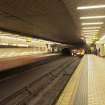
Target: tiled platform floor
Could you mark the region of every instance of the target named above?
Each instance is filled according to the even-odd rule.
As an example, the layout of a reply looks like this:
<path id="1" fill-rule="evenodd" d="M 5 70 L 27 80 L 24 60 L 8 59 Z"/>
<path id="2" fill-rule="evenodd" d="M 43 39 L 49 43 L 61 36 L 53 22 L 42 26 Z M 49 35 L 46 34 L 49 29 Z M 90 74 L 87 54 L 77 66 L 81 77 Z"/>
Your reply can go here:
<path id="1" fill-rule="evenodd" d="M 103 58 L 93 55 L 85 55 L 82 60 L 72 77 L 65 88 L 56 104 L 57 105 L 105 105 L 105 58 Z"/>

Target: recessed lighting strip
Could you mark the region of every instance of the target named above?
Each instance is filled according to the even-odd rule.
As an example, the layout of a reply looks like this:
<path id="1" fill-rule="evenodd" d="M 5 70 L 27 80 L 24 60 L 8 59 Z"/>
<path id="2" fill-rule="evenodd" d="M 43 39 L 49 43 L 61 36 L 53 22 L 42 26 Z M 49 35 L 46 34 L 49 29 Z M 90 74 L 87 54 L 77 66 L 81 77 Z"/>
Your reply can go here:
<path id="1" fill-rule="evenodd" d="M 98 33 L 92 33 L 94 32 L 90 33 L 92 32 L 88 33 L 81 33 L 84 34 L 94 34 L 94 35 Z"/>
<path id="2" fill-rule="evenodd" d="M 82 27 L 83 30 L 94 29 L 100 29 L 102 27 Z"/>
<path id="3" fill-rule="evenodd" d="M 83 23 L 80 25 L 101 25 L 105 23 L 103 22 L 93 22 L 89 23 Z"/>
<path id="4" fill-rule="evenodd" d="M 99 32 L 82 32 L 82 34 L 97 34 Z"/>
<path id="5" fill-rule="evenodd" d="M 82 32 L 98 32 L 100 30 L 82 30 Z"/>
<path id="6" fill-rule="evenodd" d="M 77 10 L 83 10 L 90 9 L 94 9 L 105 8 L 105 5 L 92 5 L 90 6 L 81 6 L 77 7 Z"/>
<path id="7" fill-rule="evenodd" d="M 85 34 L 85 33 L 81 35 L 86 36 L 96 36 L 98 34 L 96 33 L 91 33 Z"/>
<path id="8" fill-rule="evenodd" d="M 81 21 L 83 19 L 101 19 L 105 18 L 105 15 L 101 16 L 88 16 L 80 17 Z"/>

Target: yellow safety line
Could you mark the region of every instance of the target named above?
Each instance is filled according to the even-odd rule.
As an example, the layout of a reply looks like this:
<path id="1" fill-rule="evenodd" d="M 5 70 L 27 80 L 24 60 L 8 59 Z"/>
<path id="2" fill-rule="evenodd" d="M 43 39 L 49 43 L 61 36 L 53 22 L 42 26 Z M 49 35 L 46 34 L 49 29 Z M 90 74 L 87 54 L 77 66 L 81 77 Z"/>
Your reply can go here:
<path id="1" fill-rule="evenodd" d="M 73 105 L 74 99 L 75 99 L 75 95 L 77 91 L 79 84 L 80 79 L 83 69 L 83 68 L 86 63 L 86 57 L 88 56 L 84 56 L 82 60 L 81 61 L 81 62 L 77 68 L 69 81 L 61 95 L 56 104 L 57 105 Z"/>

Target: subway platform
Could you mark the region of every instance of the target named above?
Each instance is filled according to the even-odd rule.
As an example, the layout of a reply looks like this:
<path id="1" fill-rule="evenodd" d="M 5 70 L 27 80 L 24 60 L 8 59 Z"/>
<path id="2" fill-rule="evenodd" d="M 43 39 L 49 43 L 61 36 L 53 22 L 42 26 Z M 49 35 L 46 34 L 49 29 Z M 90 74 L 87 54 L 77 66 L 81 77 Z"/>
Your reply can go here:
<path id="1" fill-rule="evenodd" d="M 105 105 L 105 58 L 103 58 L 93 55 L 86 55 L 82 58 L 81 62 L 72 76 L 65 88 L 61 94 L 60 98 L 57 101 L 56 105 Z"/>

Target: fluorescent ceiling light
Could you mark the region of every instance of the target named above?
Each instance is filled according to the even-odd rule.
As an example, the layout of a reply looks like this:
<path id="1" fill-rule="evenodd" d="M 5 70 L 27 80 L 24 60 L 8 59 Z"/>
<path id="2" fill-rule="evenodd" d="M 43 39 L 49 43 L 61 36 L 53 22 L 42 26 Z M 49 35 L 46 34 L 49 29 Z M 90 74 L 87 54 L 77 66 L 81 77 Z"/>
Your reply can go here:
<path id="1" fill-rule="evenodd" d="M 98 32 L 100 30 L 82 30 L 82 32 Z"/>
<path id="2" fill-rule="evenodd" d="M 94 30 L 96 29 L 89 30 L 91 29 L 87 30 L 81 30 L 84 31 L 90 31 L 88 32 L 93 31 L 100 31 L 98 29 Z"/>
<path id="3" fill-rule="evenodd" d="M 85 35 L 85 37 L 96 37 L 96 35 Z"/>
<path id="4" fill-rule="evenodd" d="M 84 36 L 88 36 L 86 35 L 91 36 L 96 36 L 98 34 L 84 34 Z"/>
<path id="5" fill-rule="evenodd" d="M 83 31 L 80 33 L 97 33 L 99 31 Z"/>
<path id="6" fill-rule="evenodd" d="M 97 38 L 88 37 L 85 39 L 92 40 Z"/>
<path id="7" fill-rule="evenodd" d="M 102 27 L 83 27 L 81 28 L 86 30 L 89 29 L 100 29 Z"/>
<path id="8" fill-rule="evenodd" d="M 82 33 L 86 35 L 91 34 L 96 35 L 98 33 Z"/>
<path id="9" fill-rule="evenodd" d="M 83 31 L 80 33 L 97 33 L 99 31 Z"/>
<path id="10" fill-rule="evenodd" d="M 98 34 L 87 33 L 89 34 L 83 34 L 83 36 L 86 35 L 96 36 Z"/>
<path id="11" fill-rule="evenodd" d="M 97 35 L 97 33 L 84 33 L 81 35 Z"/>
<path id="12" fill-rule="evenodd" d="M 88 34 L 86 35 L 83 36 L 95 36 L 97 35 Z"/>
<path id="13" fill-rule="evenodd" d="M 89 23 L 83 23 L 80 25 L 101 25 L 105 23 L 103 22 L 93 22 Z"/>
<path id="14" fill-rule="evenodd" d="M 94 36 L 88 35 L 83 36 L 85 37 L 89 37 L 96 38 L 95 34 Z"/>
<path id="15" fill-rule="evenodd" d="M 97 34 L 99 32 L 81 32 L 84 34 Z"/>
<path id="16" fill-rule="evenodd" d="M 98 33 L 96 32 L 85 32 L 81 34 L 89 35 L 87 34 L 95 35 Z"/>
<path id="17" fill-rule="evenodd" d="M 90 6 L 81 6 L 77 7 L 78 10 L 82 10 L 89 9 L 94 9 L 105 8 L 105 5 L 92 5 Z"/>
<path id="18" fill-rule="evenodd" d="M 80 17 L 80 19 L 98 19 L 105 18 L 105 15 L 101 16 L 88 16 Z"/>
<path id="19" fill-rule="evenodd" d="M 96 34 L 84 34 L 84 36 L 96 36 Z"/>
<path id="20" fill-rule="evenodd" d="M 99 31 L 90 31 L 86 30 L 88 31 L 85 30 L 80 32 L 85 33 L 97 33 Z"/>
<path id="21" fill-rule="evenodd" d="M 86 39 L 88 40 L 92 40 L 92 38 L 87 37 Z"/>

